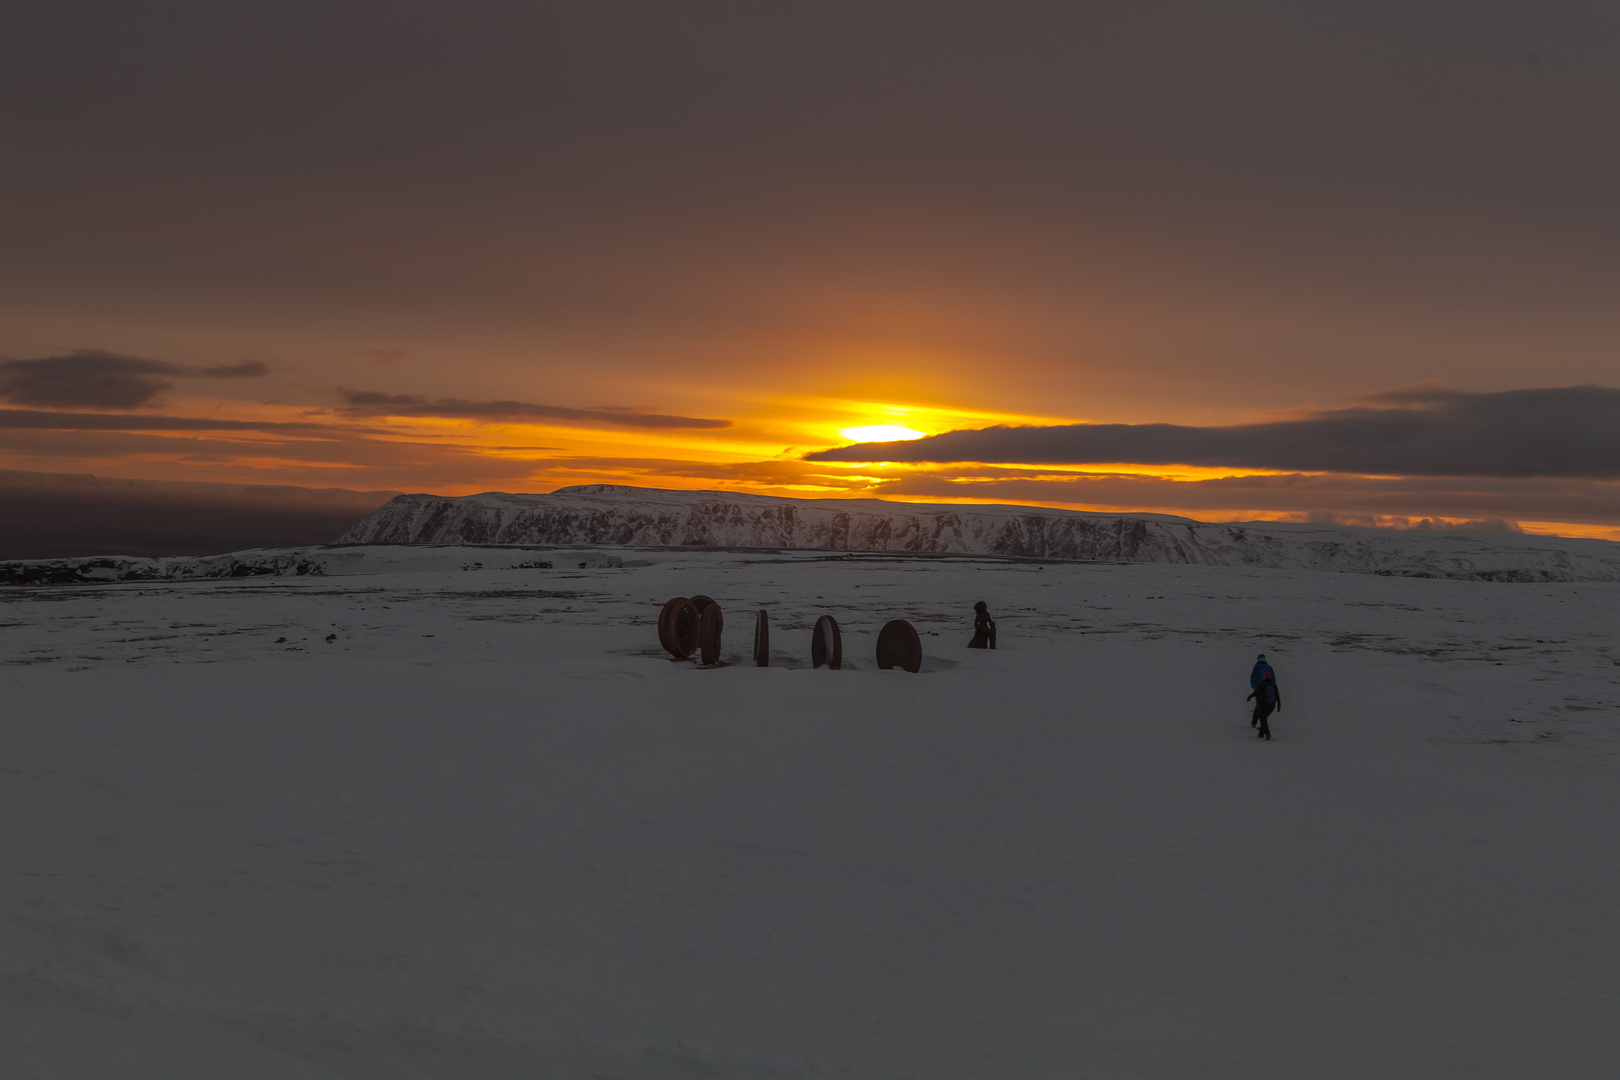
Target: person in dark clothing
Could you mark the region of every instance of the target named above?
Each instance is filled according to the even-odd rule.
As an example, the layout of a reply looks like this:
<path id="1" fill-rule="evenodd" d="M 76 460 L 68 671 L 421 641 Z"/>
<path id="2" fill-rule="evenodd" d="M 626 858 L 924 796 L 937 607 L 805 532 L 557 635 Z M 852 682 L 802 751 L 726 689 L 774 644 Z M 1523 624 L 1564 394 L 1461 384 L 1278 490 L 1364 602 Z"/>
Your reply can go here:
<path id="1" fill-rule="evenodd" d="M 984 601 L 980 601 L 975 604 L 975 612 L 974 635 L 968 647 L 982 649 L 987 648 L 996 649 L 996 625 L 989 615 L 987 605 Z"/>
<path id="2" fill-rule="evenodd" d="M 1264 654 L 1260 654 L 1251 675 L 1251 693 L 1246 700 L 1253 700 L 1255 704 L 1250 727 L 1259 727 L 1257 737 L 1270 741 L 1271 737 L 1268 718 L 1275 711 L 1280 711 L 1280 694 L 1273 669 L 1266 661 Z"/>

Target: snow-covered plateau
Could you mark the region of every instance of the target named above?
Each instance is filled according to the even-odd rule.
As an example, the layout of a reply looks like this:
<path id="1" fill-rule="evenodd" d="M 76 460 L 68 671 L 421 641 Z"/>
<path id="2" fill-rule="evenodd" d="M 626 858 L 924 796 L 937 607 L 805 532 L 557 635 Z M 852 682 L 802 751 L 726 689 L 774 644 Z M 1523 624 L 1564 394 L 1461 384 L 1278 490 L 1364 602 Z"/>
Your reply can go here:
<path id="1" fill-rule="evenodd" d="M 1266 567 L 1510 581 L 1620 580 L 1620 543 L 1504 533 L 1405 531 L 1269 522 L 1213 524 L 1162 515 L 1113 515 L 1024 506 L 902 503 L 880 500 L 791 499 L 736 493 L 588 485 L 540 495 L 491 493 L 461 497 L 399 495 L 348 530 L 338 544 L 459 544 L 735 548 L 976 554 L 1039 559 Z"/>
<path id="2" fill-rule="evenodd" d="M 0 888 L 0 1076 L 177 1080 L 321 1078 L 988 1078 L 1609 1078 L 1620 1055 L 1620 669 L 1614 581 L 1516 584 L 1233 566 L 791 552 L 615 551 L 549 534 L 557 551 L 457 547 L 325 549 L 349 561 L 310 572 L 0 588 L 0 812 L 7 848 Z M 653 624 L 665 598 L 702 592 L 724 605 L 726 666 L 703 669 L 661 654 Z M 873 639 L 892 617 L 915 623 L 927 654 L 921 674 L 875 669 Z M 1248 667 L 1263 650 L 1277 668 L 1284 703 L 1266 743 L 1248 725 Z M 809 668 L 810 626 L 824 612 L 843 624 L 846 671 Z M 973 601 L 984 599 L 999 623 L 998 651 L 967 650 Z M 772 666 L 748 659 L 756 610 L 771 617 Z"/>
<path id="3" fill-rule="evenodd" d="M 886 552 L 921 556 L 976 555 L 1008 559 L 1258 567 L 1505 582 L 1620 581 L 1620 542 L 1501 532 L 1404 531 L 1282 522 L 1207 523 L 1162 515 L 1110 515 L 1025 506 L 912 504 L 886 501 L 790 499 L 745 494 L 589 485 L 540 495 L 493 493 L 462 497 L 399 495 L 327 545 L 196 557 L 155 558 L 118 555 L 0 562 L 0 585 L 347 574 L 385 562 L 397 568 L 449 567 L 474 562 L 521 566 L 558 557 L 564 564 L 585 549 L 589 558 L 620 559 L 601 550 L 696 548 L 729 550 Z"/>

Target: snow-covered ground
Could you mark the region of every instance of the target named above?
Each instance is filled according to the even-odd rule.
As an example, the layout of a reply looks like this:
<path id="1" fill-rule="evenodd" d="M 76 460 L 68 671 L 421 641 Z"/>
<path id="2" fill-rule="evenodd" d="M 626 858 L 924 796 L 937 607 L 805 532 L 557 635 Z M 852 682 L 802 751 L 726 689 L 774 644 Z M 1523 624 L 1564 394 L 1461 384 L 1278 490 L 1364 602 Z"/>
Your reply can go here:
<path id="1" fill-rule="evenodd" d="M 1242 568 L 618 551 L 626 565 L 508 569 L 372 563 L 389 573 L 0 589 L 0 814 L 6 839 L 0 966 L 0 1076 L 57 1078 L 542 1077 L 551 1078 L 1610 1077 L 1620 1056 L 1620 653 L 1613 647 L 1620 584 L 1497 584 Z M 653 622 L 665 598 L 703 592 L 726 607 L 730 666 L 706 671 L 659 655 Z M 1271 744 L 1254 739 L 1243 700 L 1255 652 L 1276 663 L 1284 699 Z M 875 630 L 893 616 L 916 623 L 929 659 L 921 675 L 875 670 Z M 808 669 L 809 626 L 823 612 L 840 619 L 853 671 Z M 747 666 L 753 611 L 770 610 L 777 667 Z M 1000 651 L 965 649 L 976 599 L 1000 621 Z"/>

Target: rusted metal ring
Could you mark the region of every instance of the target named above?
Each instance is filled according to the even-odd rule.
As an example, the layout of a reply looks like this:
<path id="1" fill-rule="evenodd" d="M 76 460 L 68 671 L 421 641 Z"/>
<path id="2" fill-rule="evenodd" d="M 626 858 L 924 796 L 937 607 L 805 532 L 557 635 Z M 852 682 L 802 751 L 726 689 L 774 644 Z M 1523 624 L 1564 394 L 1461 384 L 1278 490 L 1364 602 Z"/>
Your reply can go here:
<path id="1" fill-rule="evenodd" d="M 657 630 L 660 645 L 667 651 L 673 654 L 677 652 L 672 632 L 674 611 L 682 602 L 689 602 L 685 597 L 674 597 L 667 601 L 662 607 L 658 617 Z"/>
<path id="2" fill-rule="evenodd" d="M 690 598 L 700 615 L 710 606 L 716 603 L 710 596 L 699 594 Z"/>
<path id="3" fill-rule="evenodd" d="M 660 613 L 658 625 L 658 634 L 661 645 L 676 659 L 686 659 L 697 649 L 700 618 L 697 609 L 690 599 L 683 597 L 674 597 L 666 603 Z"/>
<path id="4" fill-rule="evenodd" d="M 877 662 L 880 669 L 888 670 L 898 667 L 912 673 L 919 673 L 922 660 L 922 647 L 918 633 L 908 621 L 896 619 L 887 623 L 879 633 L 876 649 Z"/>
<path id="5" fill-rule="evenodd" d="M 701 663 L 706 666 L 713 665 L 719 662 L 723 627 L 723 615 L 720 606 L 711 600 L 701 613 L 697 638 Z"/>
<path id="6" fill-rule="evenodd" d="M 818 619 L 813 630 L 812 645 L 812 666 L 818 668 L 824 665 L 833 670 L 840 670 L 842 665 L 842 650 L 841 633 L 834 617 L 824 615 Z"/>

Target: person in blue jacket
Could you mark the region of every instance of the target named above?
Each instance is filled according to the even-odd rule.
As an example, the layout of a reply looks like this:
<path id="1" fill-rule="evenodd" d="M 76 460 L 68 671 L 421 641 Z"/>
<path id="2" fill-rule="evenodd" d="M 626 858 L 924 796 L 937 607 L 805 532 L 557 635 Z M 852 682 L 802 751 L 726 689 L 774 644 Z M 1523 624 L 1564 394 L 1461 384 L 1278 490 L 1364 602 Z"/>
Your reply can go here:
<path id="1" fill-rule="evenodd" d="M 1280 697 L 1274 672 L 1263 653 L 1259 655 L 1250 675 L 1251 693 L 1247 699 L 1256 702 L 1251 721 L 1251 727 L 1258 727 L 1258 737 L 1269 741 L 1271 737 L 1268 719 L 1273 711 L 1280 711 Z"/>
<path id="2" fill-rule="evenodd" d="M 1251 671 L 1250 678 L 1251 691 L 1257 688 L 1265 674 L 1270 673 L 1275 678 L 1273 670 L 1269 664 L 1264 653 L 1259 653 Z"/>

